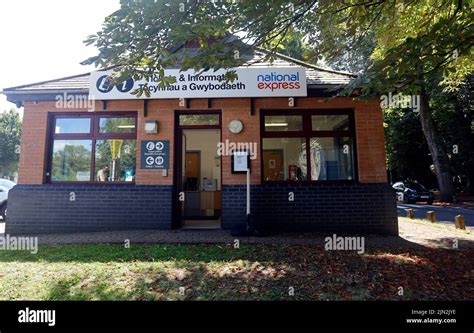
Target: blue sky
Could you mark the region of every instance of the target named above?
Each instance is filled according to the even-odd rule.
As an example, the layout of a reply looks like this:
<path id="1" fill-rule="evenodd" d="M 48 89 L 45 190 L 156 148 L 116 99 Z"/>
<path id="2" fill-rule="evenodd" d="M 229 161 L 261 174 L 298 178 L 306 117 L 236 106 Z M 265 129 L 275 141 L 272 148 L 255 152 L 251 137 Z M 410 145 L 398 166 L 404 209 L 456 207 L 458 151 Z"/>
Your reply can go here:
<path id="1" fill-rule="evenodd" d="M 119 8 L 119 0 L 0 0 L 0 89 L 30 83 L 83 73 L 93 70 L 93 67 L 81 66 L 80 62 L 97 53 L 93 47 L 86 47 L 82 42 L 87 36 L 98 31 L 105 17 Z M 14 105 L 7 102 L 5 96 L 0 95 L 0 113 L 10 109 Z"/>

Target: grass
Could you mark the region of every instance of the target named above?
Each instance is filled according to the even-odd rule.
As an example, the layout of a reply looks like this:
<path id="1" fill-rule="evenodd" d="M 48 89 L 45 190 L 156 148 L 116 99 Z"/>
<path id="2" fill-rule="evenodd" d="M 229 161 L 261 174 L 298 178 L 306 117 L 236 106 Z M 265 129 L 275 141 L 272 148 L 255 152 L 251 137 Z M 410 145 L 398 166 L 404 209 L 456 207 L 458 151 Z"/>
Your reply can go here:
<path id="1" fill-rule="evenodd" d="M 253 254 L 249 246 L 236 250 L 229 246 L 201 246 L 175 245 L 133 246 L 128 249 L 120 245 L 100 245 L 82 245 L 42 246 L 36 255 L 26 252 L 0 252 L 0 299 L 83 300 L 179 300 L 191 298 L 196 299 L 219 298 L 225 294 L 225 290 L 216 292 L 218 276 L 235 270 L 252 271 L 260 260 L 270 261 L 269 253 L 261 252 Z M 192 285 L 204 295 L 215 295 L 202 297 L 192 292 Z M 232 278 L 225 278 L 229 283 Z M 183 295 L 183 287 L 186 291 Z"/>
<path id="2" fill-rule="evenodd" d="M 278 246 L 244 245 L 237 249 L 230 246 L 208 245 L 135 245 L 128 249 L 121 245 L 77 245 L 41 246 L 37 255 L 26 252 L 0 251 L 0 300 L 366 300 L 383 299 L 394 300 L 417 299 L 441 299 L 445 300 L 474 299 L 473 280 L 463 274 L 474 269 L 472 261 L 473 251 L 384 249 L 372 250 L 363 255 L 345 251 L 325 252 L 322 246 Z M 398 296 L 398 286 L 404 286 L 405 296 Z M 290 288 L 294 289 L 294 295 L 289 295 Z"/>
<path id="3" fill-rule="evenodd" d="M 419 224 L 423 225 L 440 229 L 447 230 L 452 232 L 456 232 L 470 235 L 472 233 L 469 229 L 464 230 L 460 229 L 456 229 L 454 225 L 454 221 L 451 225 L 444 223 L 433 223 L 426 219 L 412 219 L 404 217 L 399 217 L 399 222 L 410 222 Z"/>

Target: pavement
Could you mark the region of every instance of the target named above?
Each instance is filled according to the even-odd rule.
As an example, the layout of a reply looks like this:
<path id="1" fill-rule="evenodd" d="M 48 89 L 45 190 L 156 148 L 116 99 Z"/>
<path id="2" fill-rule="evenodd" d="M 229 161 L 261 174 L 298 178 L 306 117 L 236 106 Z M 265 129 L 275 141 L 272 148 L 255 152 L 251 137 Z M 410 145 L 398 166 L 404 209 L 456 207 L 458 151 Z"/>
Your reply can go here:
<path id="1" fill-rule="evenodd" d="M 217 244 L 231 246 L 238 244 L 294 245 L 325 246 L 325 238 L 333 235 L 317 233 L 284 233 L 263 237 L 232 237 L 229 231 L 217 229 L 215 230 L 144 230 L 96 232 L 65 234 L 31 235 L 38 237 L 39 245 L 86 244 L 136 244 Z M 474 233 L 444 227 L 440 228 L 410 221 L 403 221 L 399 223 L 400 236 L 364 235 L 365 248 L 382 249 L 392 248 L 415 249 L 443 248 L 452 250 L 454 242 L 459 249 L 474 248 Z"/>
<path id="2" fill-rule="evenodd" d="M 55 234 L 37 235 L 39 244 L 45 245 L 64 244 L 96 244 L 100 243 L 121 244 L 127 242 L 141 244 L 220 244 L 234 245 L 237 239 L 241 244 L 298 245 L 324 246 L 326 237 L 332 235 L 317 233 L 284 233 L 263 237 L 232 237 L 230 232 L 218 229 L 214 230 L 191 229 L 187 230 L 142 230 L 76 233 L 68 234 Z M 400 236 L 365 236 L 365 246 L 369 248 L 390 247 L 416 248 L 420 247 L 439 248 L 450 248 L 454 239 L 458 240 L 460 247 L 474 247 L 474 209 L 411 204 L 398 204 L 398 215 L 406 218 L 406 209 L 413 208 L 416 218 L 422 219 L 426 218 L 426 212 L 431 210 L 435 212 L 438 222 L 452 226 L 452 229 L 431 227 L 415 222 L 399 222 Z M 454 229 L 454 218 L 457 214 L 465 217 L 466 228 L 470 233 Z M 0 237 L 5 231 L 5 224 L 0 219 Z"/>
<path id="3" fill-rule="evenodd" d="M 464 215 L 465 221 L 466 229 L 474 230 L 474 209 L 464 208 L 450 207 L 436 206 L 424 204 L 398 204 L 397 207 L 398 212 L 398 216 L 407 217 L 406 210 L 410 208 L 414 210 L 415 218 L 420 219 L 426 219 L 426 213 L 429 211 L 434 211 L 436 216 L 437 222 L 451 225 L 455 226 L 454 225 L 455 216 L 460 215 Z"/>

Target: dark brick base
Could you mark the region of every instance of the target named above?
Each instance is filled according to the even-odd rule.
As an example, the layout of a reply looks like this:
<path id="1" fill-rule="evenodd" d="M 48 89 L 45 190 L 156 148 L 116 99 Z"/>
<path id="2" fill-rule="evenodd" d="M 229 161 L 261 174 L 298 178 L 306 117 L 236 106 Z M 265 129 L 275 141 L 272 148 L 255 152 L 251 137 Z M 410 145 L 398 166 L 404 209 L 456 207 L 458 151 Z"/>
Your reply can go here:
<path id="1" fill-rule="evenodd" d="M 6 232 L 10 234 L 24 234 L 97 231 L 114 230 L 145 229 L 171 229 L 172 213 L 172 186 L 101 185 L 18 185 L 9 193 L 8 216 L 6 227 Z M 71 193 L 75 194 L 75 201 L 70 201 Z"/>
<path id="2" fill-rule="evenodd" d="M 144 229 L 172 229 L 172 186 L 98 185 L 17 185 L 9 194 L 7 234 L 57 233 Z M 252 213 L 254 224 L 273 231 L 311 231 L 368 234 L 383 234 L 398 235 L 397 213 L 394 193 L 390 186 L 386 184 L 266 184 L 252 186 Z M 246 185 L 224 185 L 222 191 L 222 229 L 231 229 L 246 222 Z M 289 202 L 289 192 L 293 192 L 296 198 L 293 202 Z M 70 201 L 71 192 L 75 194 L 75 201 Z"/>
<path id="3" fill-rule="evenodd" d="M 269 230 L 290 231 L 314 231 L 365 234 L 377 234 L 398 235 L 398 227 L 395 194 L 392 188 L 387 184 L 352 184 L 265 184 L 252 187 L 251 207 L 253 224 Z M 246 220 L 246 185 L 224 185 L 222 202 L 223 222 L 223 229 L 231 229 L 236 226 L 244 224 Z M 289 192 L 294 192 L 295 200 L 290 203 L 289 198 Z"/>

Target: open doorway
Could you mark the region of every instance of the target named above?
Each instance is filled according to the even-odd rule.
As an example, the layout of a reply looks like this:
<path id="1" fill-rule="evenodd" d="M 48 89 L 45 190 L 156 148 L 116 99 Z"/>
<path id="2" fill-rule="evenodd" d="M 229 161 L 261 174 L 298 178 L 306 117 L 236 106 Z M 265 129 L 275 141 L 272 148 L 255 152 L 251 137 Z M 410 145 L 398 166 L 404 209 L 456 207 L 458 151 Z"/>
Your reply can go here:
<path id="1" fill-rule="evenodd" d="M 221 227 L 221 157 L 217 155 L 218 148 L 218 144 L 221 140 L 221 132 L 220 128 L 209 128 L 209 125 L 201 129 L 199 125 L 180 126 L 178 133 L 179 137 L 180 154 L 176 157 L 181 159 L 177 165 L 179 170 L 177 170 L 178 178 L 177 184 L 179 193 L 184 194 L 184 196 L 178 196 L 178 226 L 185 229 L 215 229 Z"/>

